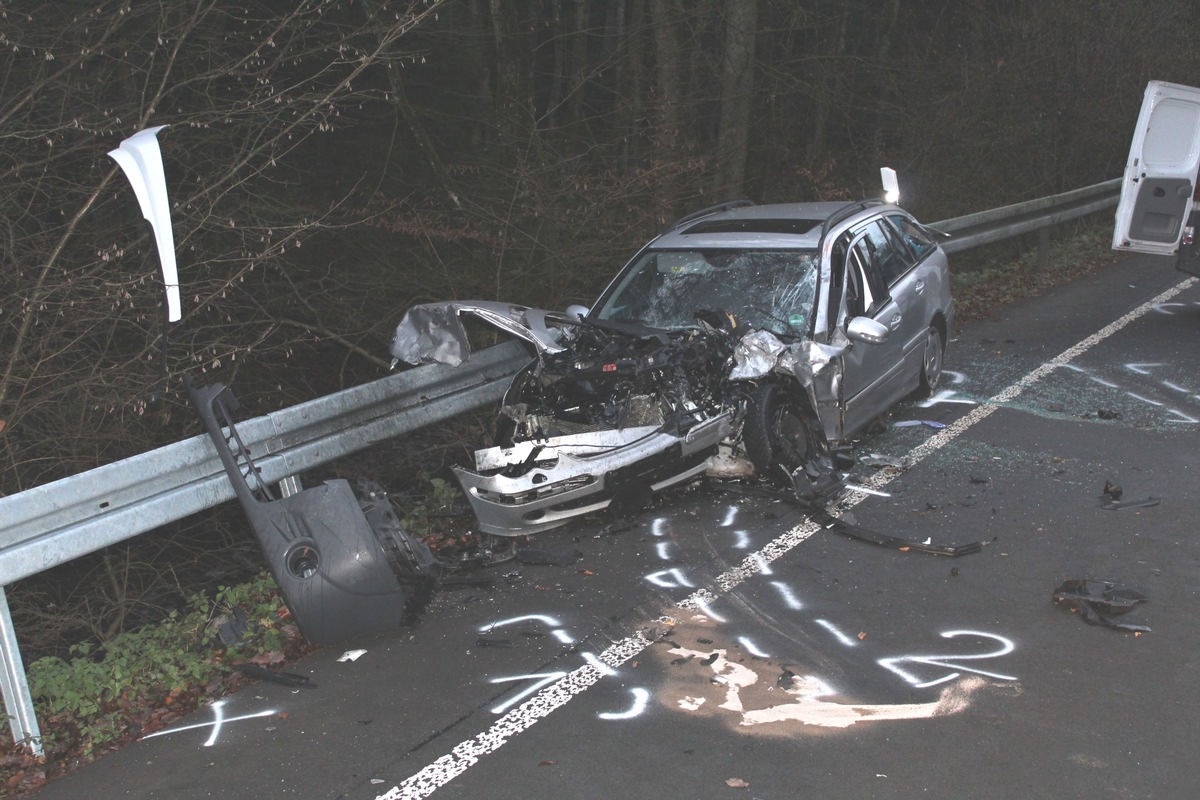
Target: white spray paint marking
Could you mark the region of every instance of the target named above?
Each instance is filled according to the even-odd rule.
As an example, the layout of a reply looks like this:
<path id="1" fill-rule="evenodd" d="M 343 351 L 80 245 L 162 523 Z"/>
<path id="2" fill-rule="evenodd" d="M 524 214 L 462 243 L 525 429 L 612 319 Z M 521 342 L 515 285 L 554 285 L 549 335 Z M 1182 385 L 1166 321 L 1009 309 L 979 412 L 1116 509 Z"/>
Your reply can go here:
<path id="1" fill-rule="evenodd" d="M 663 536 L 665 534 L 664 527 L 666 525 L 667 519 L 659 517 L 651 521 L 651 534 L 657 537 Z"/>
<path id="2" fill-rule="evenodd" d="M 673 545 L 673 543 L 668 541 L 661 541 L 656 543 L 656 551 L 659 559 L 667 561 L 671 560 L 668 551 Z"/>
<path id="3" fill-rule="evenodd" d="M 857 646 L 859 642 L 839 629 L 835 624 L 825 619 L 816 619 L 815 622 L 828 631 L 843 645 L 849 647 Z"/>
<path id="4" fill-rule="evenodd" d="M 1178 385 L 1173 382 L 1166 380 L 1162 380 L 1160 384 L 1174 391 L 1187 394 L 1191 391 L 1184 387 Z"/>
<path id="5" fill-rule="evenodd" d="M 1125 369 L 1141 375 L 1151 375 L 1150 370 L 1156 368 L 1164 366 L 1164 363 L 1127 363 L 1123 365 Z"/>
<path id="6" fill-rule="evenodd" d="M 414 800 L 427 797 L 477 762 L 480 757 L 491 753 L 599 681 L 603 674 L 590 664 L 577 669 L 503 716 L 486 730 L 467 740 L 384 794 L 375 800 Z M 1198 278 L 1188 278 L 1073 346 L 1048 363 L 1034 370 L 952 424 L 940 430 L 908 454 L 911 465 L 915 465 L 939 450 L 1059 367 L 1068 363 L 1166 301 L 1196 284 Z M 738 566 L 717 577 L 712 588 L 701 589 L 678 604 L 678 608 L 696 608 L 698 599 L 712 599 L 733 589 L 755 573 L 755 563 L 747 558 Z M 759 551 L 769 564 L 821 530 L 821 525 L 807 521 L 777 537 Z M 601 661 L 615 667 L 636 656 L 653 642 L 638 633 L 614 644 L 600 655 Z M 869 483 L 879 488 L 907 470 L 885 468 L 874 475 Z M 837 503 L 831 513 L 841 514 L 859 504 L 867 496 L 856 494 Z"/>
<path id="7" fill-rule="evenodd" d="M 758 554 L 752 554 L 751 557 L 755 559 L 759 564 L 759 571 L 761 575 L 770 575 L 774 573 L 770 566 L 769 563 Z"/>
<path id="8" fill-rule="evenodd" d="M 733 545 L 734 549 L 748 549 L 750 542 L 750 538 L 748 533 L 743 530 L 737 530 L 733 533 L 738 536 L 738 541 Z"/>
<path id="9" fill-rule="evenodd" d="M 941 403 L 975 405 L 977 401 L 967 398 L 959 397 L 957 392 L 946 389 L 939 391 L 932 396 L 918 403 L 918 407 L 927 408 Z"/>
<path id="10" fill-rule="evenodd" d="M 1017 681 L 1016 677 L 987 671 L 971 666 L 965 666 L 959 662 L 995 658 L 1011 653 L 1015 648 L 1012 641 L 1002 636 L 984 632 L 960 630 L 943 632 L 940 636 L 947 638 L 967 636 L 991 639 L 999 643 L 1001 648 L 992 652 L 977 654 L 951 654 L 916 656 L 904 656 L 880 659 L 877 663 L 898 675 L 916 688 L 925 688 L 956 679 L 963 671 L 1007 681 Z M 952 671 L 939 679 L 924 681 L 898 665 L 905 662 L 937 667 Z"/>
<path id="11" fill-rule="evenodd" d="M 803 609 L 803 604 L 789 585 L 781 581 L 770 581 L 771 585 L 778 591 L 784 603 L 789 609 L 798 610 Z"/>
<path id="12" fill-rule="evenodd" d="M 590 665 L 600 671 L 602 675 L 609 676 L 617 674 L 617 670 L 600 660 L 600 658 L 593 653 L 584 651 L 580 653 L 581 657 Z"/>
<path id="13" fill-rule="evenodd" d="M 146 739 L 178 732 L 209 727 L 213 728 L 209 737 L 203 746 L 210 747 L 215 745 L 224 724 L 244 720 L 271 716 L 277 713 L 274 709 L 224 719 L 224 699 L 212 703 L 211 707 L 215 720 L 212 722 L 198 723 L 157 731 L 141 738 Z"/>
<path id="14" fill-rule="evenodd" d="M 494 678 L 488 681 L 493 684 L 530 680 L 535 681 L 532 685 L 521 691 L 505 702 L 492 708 L 493 713 L 499 714 L 545 686 L 563 677 L 568 673 L 561 671 Z"/>
<path id="15" fill-rule="evenodd" d="M 659 571 L 645 576 L 645 580 L 664 588 L 694 588 L 694 584 L 691 583 L 681 569 L 677 568 L 670 568 L 670 569 Z"/>
<path id="16" fill-rule="evenodd" d="M 739 511 L 739 507 L 732 505 L 727 507 L 726 513 L 724 518 L 720 525 L 722 527 L 728 527 L 732 526 Z"/>
<path id="17" fill-rule="evenodd" d="M 497 750 L 511 738 L 521 733 L 601 680 L 602 673 L 590 664 L 577 669 L 500 718 L 486 730 L 454 747 L 451 752 L 439 758 L 384 794 L 377 796 L 377 800 L 414 800 L 427 797 L 477 762 L 480 758 Z M 599 655 L 600 660 L 611 667 L 618 667 L 643 651 L 652 641 L 636 634 L 609 647 Z"/>
<path id="18" fill-rule="evenodd" d="M 696 608 L 709 618 L 717 622 L 725 622 L 728 620 L 711 609 L 711 601 L 704 599 L 699 599 L 696 604 Z"/>
<path id="19" fill-rule="evenodd" d="M 744 650 L 754 656 L 760 658 L 770 658 L 769 654 L 759 649 L 750 638 L 745 636 L 740 636 L 737 640 Z"/>
<path id="20" fill-rule="evenodd" d="M 1133 399 L 1158 407 L 1162 407 L 1164 404 L 1147 398 L 1126 390 L 1125 394 Z"/>
<path id="21" fill-rule="evenodd" d="M 621 712 L 610 712 L 600 713 L 597 715 L 600 719 L 611 720 L 622 720 L 635 718 L 644 712 L 648 702 L 650 694 L 646 689 L 638 687 L 629 690 L 633 696 L 633 701 L 631 706 L 627 711 Z"/>
<path id="22" fill-rule="evenodd" d="M 951 385 L 959 385 L 966 382 L 967 377 L 965 373 L 949 370 L 943 370 L 942 375 L 944 380 L 948 379 Z"/>
<path id="23" fill-rule="evenodd" d="M 553 629 L 550 633 L 561 642 L 565 644 L 571 644 L 575 641 L 562 627 L 560 622 L 556 619 L 547 615 L 530 614 L 486 624 L 479 628 L 479 633 L 489 633 L 498 628 L 525 621 L 535 621 L 540 622 Z"/>

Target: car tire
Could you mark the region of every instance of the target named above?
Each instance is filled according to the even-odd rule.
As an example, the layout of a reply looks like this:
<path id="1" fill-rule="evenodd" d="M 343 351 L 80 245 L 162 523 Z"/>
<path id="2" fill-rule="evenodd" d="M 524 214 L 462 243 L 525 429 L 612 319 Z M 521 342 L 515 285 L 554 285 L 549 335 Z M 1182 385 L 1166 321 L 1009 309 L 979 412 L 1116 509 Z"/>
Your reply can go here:
<path id="1" fill-rule="evenodd" d="M 815 420 L 806 403 L 786 387 L 776 383 L 767 383 L 759 388 L 750 399 L 743 431 L 743 441 L 747 454 L 759 475 L 769 477 L 790 477 L 797 469 L 810 467 L 820 455 L 820 440 L 814 426 Z"/>
<path id="2" fill-rule="evenodd" d="M 925 343 L 919 380 L 918 396 L 925 398 L 932 396 L 940 385 L 942 374 L 945 349 L 945 341 L 940 329 L 935 325 L 931 325 L 928 329 Z"/>

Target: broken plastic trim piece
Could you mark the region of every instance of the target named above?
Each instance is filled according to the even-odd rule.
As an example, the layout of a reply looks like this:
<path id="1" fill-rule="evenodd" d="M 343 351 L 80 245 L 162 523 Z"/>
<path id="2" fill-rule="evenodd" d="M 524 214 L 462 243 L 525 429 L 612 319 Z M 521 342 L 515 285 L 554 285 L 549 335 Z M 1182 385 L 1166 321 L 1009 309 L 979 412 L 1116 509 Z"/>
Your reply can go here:
<path id="1" fill-rule="evenodd" d="M 1067 603 L 1079 611 L 1081 618 L 1088 624 L 1107 626 L 1114 629 L 1136 632 L 1151 632 L 1151 627 L 1116 620 L 1111 616 L 1127 613 L 1135 606 L 1146 601 L 1148 597 L 1140 592 L 1108 581 L 1095 579 L 1067 579 L 1055 591 L 1052 597 L 1056 604 Z"/>
<path id="2" fill-rule="evenodd" d="M 1107 510 L 1119 510 L 1143 508 L 1151 507 L 1159 505 L 1160 499 L 1152 496 L 1141 500 L 1128 500 L 1122 501 L 1114 499 L 1102 504 L 1101 508 Z"/>
<path id="3" fill-rule="evenodd" d="M 931 554 L 955 557 L 979 552 L 987 543 L 982 541 L 959 545 L 936 545 L 879 533 L 837 517 L 824 508 L 807 502 L 791 494 L 758 487 L 750 487 L 727 485 L 720 488 L 730 491 L 756 494 L 789 503 L 809 513 L 812 520 L 826 529 L 852 538 L 901 550 L 909 550 Z"/>
<path id="4" fill-rule="evenodd" d="M 442 567 L 423 542 L 411 537 L 401 528 L 385 492 L 375 484 L 363 481 L 357 493 L 346 480 L 335 480 L 277 499 L 262 477 L 232 419 L 239 406 L 231 391 L 220 383 L 203 388 L 184 375 L 189 396 L 212 441 L 286 603 L 304 638 L 316 645 L 397 628 L 425 601 L 436 586 Z"/>

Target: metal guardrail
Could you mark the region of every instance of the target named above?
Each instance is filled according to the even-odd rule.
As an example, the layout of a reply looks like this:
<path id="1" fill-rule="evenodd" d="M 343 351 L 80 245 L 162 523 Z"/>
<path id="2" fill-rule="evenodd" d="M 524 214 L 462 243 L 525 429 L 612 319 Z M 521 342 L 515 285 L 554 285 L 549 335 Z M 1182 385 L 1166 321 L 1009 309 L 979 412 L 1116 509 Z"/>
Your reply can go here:
<path id="1" fill-rule="evenodd" d="M 232 499 L 234 493 L 211 441 L 203 434 L 192 438 L 0 499 L 0 687 L 15 738 L 41 753 L 41 738 L 4 589 L 13 582 Z M 433 365 L 410 370 L 238 424 L 238 429 L 265 481 L 274 483 L 394 437 L 499 400 L 513 374 L 529 357 L 516 341 L 478 352 L 460 367 Z M 1117 205 L 1121 178 L 1070 192 L 929 224 L 953 237 L 942 244 L 946 252 L 956 252 L 1054 225 Z"/>
<path id="2" fill-rule="evenodd" d="M 205 434 L 0 499 L 0 611 L 0 684 L 14 736 L 41 754 L 40 734 L 4 589 L 8 584 L 234 498 L 234 492 L 211 440 Z M 515 371 L 530 359 L 519 343 L 511 342 L 476 353 L 461 366 L 432 365 L 409 370 L 238 424 L 238 429 L 266 483 L 277 482 L 386 440 L 499 400 Z"/>

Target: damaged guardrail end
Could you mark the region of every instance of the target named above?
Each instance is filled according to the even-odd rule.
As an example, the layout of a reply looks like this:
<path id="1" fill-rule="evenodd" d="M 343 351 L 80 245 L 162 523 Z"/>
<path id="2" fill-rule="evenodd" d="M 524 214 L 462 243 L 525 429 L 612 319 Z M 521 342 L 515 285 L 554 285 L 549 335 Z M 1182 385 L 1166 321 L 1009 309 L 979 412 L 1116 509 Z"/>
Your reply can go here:
<path id="1" fill-rule="evenodd" d="M 361 480 L 355 488 L 340 478 L 278 499 L 261 476 L 232 419 L 239 406 L 232 392 L 225 385 L 197 386 L 185 375 L 188 394 L 210 437 L 290 611 L 305 639 L 318 645 L 396 628 L 427 601 L 440 580 L 442 566 L 424 543 L 408 535 L 401 526 L 383 489 L 376 483 Z"/>

